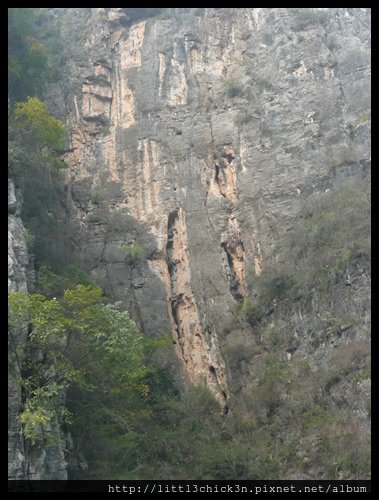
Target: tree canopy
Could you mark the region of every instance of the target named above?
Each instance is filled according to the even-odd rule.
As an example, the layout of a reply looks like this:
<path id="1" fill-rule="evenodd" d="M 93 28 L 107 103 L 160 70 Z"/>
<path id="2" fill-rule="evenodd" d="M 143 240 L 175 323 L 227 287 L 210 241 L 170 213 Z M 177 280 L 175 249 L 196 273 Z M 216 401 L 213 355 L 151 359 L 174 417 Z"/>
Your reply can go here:
<path id="1" fill-rule="evenodd" d="M 14 115 L 15 119 L 15 126 L 21 135 L 23 140 L 30 144 L 35 148 L 47 147 L 53 150 L 57 150 L 63 147 L 65 139 L 66 129 L 65 125 L 59 120 L 53 116 L 48 112 L 47 105 L 36 97 L 29 97 L 26 102 L 17 102 L 15 105 Z"/>
<path id="2" fill-rule="evenodd" d="M 63 291 L 60 296 L 49 298 L 41 293 L 27 294 L 23 292 L 11 292 L 9 296 L 10 310 L 10 335 L 16 337 L 23 324 L 28 320 L 30 333 L 25 344 L 19 352 L 19 358 L 23 359 L 22 384 L 25 390 L 24 406 L 20 421 L 24 424 L 26 437 L 34 441 L 44 439 L 49 425 L 53 417 L 57 417 L 51 405 L 57 394 L 64 389 L 75 387 L 82 391 L 96 390 L 97 394 L 103 393 L 122 394 L 131 391 L 145 393 L 149 390 L 143 380 L 147 370 L 142 361 L 143 353 L 142 335 L 137 326 L 126 311 L 121 311 L 116 304 L 107 303 L 100 288 L 93 285 L 77 284 Z"/>
<path id="3" fill-rule="evenodd" d="M 48 54 L 45 46 L 41 41 L 37 39 L 37 28 L 35 22 L 39 14 L 37 9 L 29 8 L 8 8 L 8 66 L 9 94 L 12 101 L 18 101 L 26 99 L 29 95 L 37 95 L 41 96 L 43 89 L 44 83 L 49 73 Z"/>

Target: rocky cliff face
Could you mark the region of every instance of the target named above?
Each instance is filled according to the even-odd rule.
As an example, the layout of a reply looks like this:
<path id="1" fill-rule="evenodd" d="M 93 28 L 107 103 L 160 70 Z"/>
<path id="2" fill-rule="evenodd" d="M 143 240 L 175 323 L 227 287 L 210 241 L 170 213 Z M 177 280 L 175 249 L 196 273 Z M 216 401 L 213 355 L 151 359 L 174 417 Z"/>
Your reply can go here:
<path id="1" fill-rule="evenodd" d="M 18 361 L 15 355 L 16 345 L 24 342 L 27 333 L 25 330 L 19 332 L 18 338 L 10 337 L 9 355 L 8 402 L 8 467 L 10 479 L 25 479 L 25 453 L 21 425 L 17 419 L 20 412 L 21 402 L 21 389 L 17 383 L 16 380 L 20 373 Z M 14 291 L 27 291 L 27 276 L 26 271 L 29 266 L 29 261 L 26 243 L 26 232 L 24 227 L 20 218 L 20 206 L 16 198 L 13 182 L 9 182 L 8 187 L 8 289 Z"/>
<path id="2" fill-rule="evenodd" d="M 124 303 L 148 333 L 172 331 L 185 382 L 206 381 L 224 406 L 228 398 L 226 375 L 219 347 L 225 325 L 235 313 L 236 300 L 244 298 L 248 284 L 271 258 L 273 246 L 290 229 L 305 198 L 334 188 L 348 178 L 363 179 L 370 165 L 369 139 L 370 75 L 370 12 L 364 9 L 169 9 L 154 18 L 146 18 L 142 9 L 96 9 L 53 9 L 68 45 L 66 79 L 60 88 L 51 88 L 51 99 L 62 116 L 67 116 L 72 147 L 65 158 L 71 168 L 66 180 L 68 216 L 65 221 L 74 255 L 111 294 Z M 134 243 L 144 247 L 146 258 L 127 265 L 119 246 Z"/>
<path id="3" fill-rule="evenodd" d="M 20 376 L 24 359 L 23 349 L 28 333 L 28 327 L 27 323 L 17 331 L 9 332 L 8 383 L 8 479 L 13 480 L 34 480 L 67 479 L 66 466 L 64 455 L 65 439 L 57 422 L 53 420 L 49 433 L 55 444 L 45 447 L 31 445 L 25 441 L 19 419 L 22 406 L 22 389 L 18 380 Z M 32 256 L 28 254 L 27 232 L 21 219 L 21 212 L 22 200 L 21 193 L 16 191 L 13 182 L 9 181 L 8 186 L 8 291 L 27 292 L 34 280 L 33 263 Z"/>
<path id="4" fill-rule="evenodd" d="M 110 295 L 122 302 L 149 335 L 171 330 L 184 385 L 203 381 L 210 387 L 226 412 L 231 392 L 247 386 L 240 378 L 242 367 L 226 367 L 219 346 L 251 333 L 251 326 L 235 327 L 236 303 L 247 295 L 248 287 L 274 257 L 274 247 L 292 227 L 308 197 L 315 198 L 349 180 L 361 181 L 370 169 L 370 9 L 164 9 L 150 18 L 145 9 L 100 8 L 86 9 L 51 9 L 49 22 L 58 26 L 68 51 L 62 81 L 49 87 L 50 110 L 68 121 L 70 148 L 64 156 L 67 163 L 65 212 L 58 214 L 70 253 Z M 144 248 L 144 257 L 126 259 L 121 246 L 134 244 Z M 303 343 L 304 356 L 314 355 L 308 349 Z M 295 323 L 303 313 L 298 311 L 292 317 Z"/>

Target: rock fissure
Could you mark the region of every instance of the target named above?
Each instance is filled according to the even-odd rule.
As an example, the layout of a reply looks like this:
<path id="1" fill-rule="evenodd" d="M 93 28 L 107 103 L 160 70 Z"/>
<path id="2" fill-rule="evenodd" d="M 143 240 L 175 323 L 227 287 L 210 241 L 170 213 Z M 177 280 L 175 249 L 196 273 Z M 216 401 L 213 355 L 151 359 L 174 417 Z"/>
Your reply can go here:
<path id="1" fill-rule="evenodd" d="M 180 207 L 178 210 L 169 214 L 167 230 L 166 261 L 170 280 L 171 296 L 169 300 L 173 322 L 172 328 L 174 341 L 179 359 L 182 363 L 184 379 L 185 383 L 204 383 L 208 385 L 225 411 L 227 396 L 227 389 L 224 364 L 217 345 L 217 336 L 212 336 L 209 344 L 200 318 L 197 304 L 191 286 L 191 273 L 189 263 L 189 253 L 187 231 L 184 212 Z"/>
<path id="2" fill-rule="evenodd" d="M 226 261 L 225 265 L 230 287 L 230 291 L 235 300 L 242 300 L 247 294 L 247 290 L 245 272 L 245 251 L 243 242 L 241 239 L 239 224 L 235 215 L 231 214 L 228 220 L 228 227 L 227 231 L 223 233 L 221 245 L 226 255 Z"/>

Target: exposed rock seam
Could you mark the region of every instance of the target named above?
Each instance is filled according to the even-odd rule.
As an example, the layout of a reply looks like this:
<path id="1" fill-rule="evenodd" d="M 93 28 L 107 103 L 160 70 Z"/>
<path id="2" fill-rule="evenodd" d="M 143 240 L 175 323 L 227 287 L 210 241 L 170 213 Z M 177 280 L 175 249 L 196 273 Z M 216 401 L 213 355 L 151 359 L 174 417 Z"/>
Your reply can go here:
<path id="1" fill-rule="evenodd" d="M 196 302 L 191 289 L 187 233 L 183 211 L 179 209 L 170 213 L 168 219 L 168 231 L 166 251 L 166 260 L 171 286 L 171 296 L 169 300 L 173 322 L 173 334 L 177 355 L 182 364 L 185 383 L 205 383 L 213 393 L 225 411 L 227 411 L 227 390 L 225 374 L 225 367 L 218 348 L 217 336 L 213 335 L 209 327 L 203 331 Z"/>

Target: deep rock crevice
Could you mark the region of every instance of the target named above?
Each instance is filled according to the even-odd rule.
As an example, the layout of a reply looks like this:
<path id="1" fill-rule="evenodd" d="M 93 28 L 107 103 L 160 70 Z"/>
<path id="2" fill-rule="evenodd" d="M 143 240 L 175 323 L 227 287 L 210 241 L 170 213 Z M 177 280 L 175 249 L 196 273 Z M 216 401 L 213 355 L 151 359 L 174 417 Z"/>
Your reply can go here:
<path id="1" fill-rule="evenodd" d="M 225 411 L 227 396 L 227 388 L 224 369 L 224 364 L 217 346 L 217 338 L 203 327 L 195 297 L 192 290 L 187 231 L 184 212 L 180 207 L 178 210 L 170 213 L 168 217 L 167 231 L 166 260 L 170 283 L 171 295 L 168 300 L 173 322 L 172 326 L 174 342 L 179 359 L 182 364 L 183 374 L 186 382 L 207 384 Z"/>

